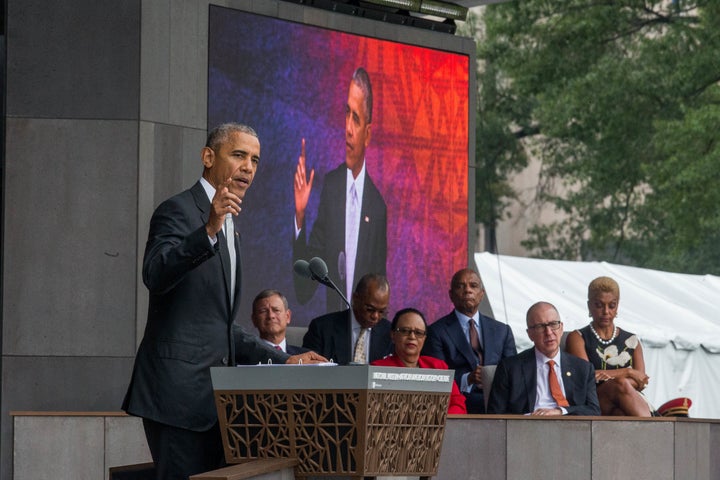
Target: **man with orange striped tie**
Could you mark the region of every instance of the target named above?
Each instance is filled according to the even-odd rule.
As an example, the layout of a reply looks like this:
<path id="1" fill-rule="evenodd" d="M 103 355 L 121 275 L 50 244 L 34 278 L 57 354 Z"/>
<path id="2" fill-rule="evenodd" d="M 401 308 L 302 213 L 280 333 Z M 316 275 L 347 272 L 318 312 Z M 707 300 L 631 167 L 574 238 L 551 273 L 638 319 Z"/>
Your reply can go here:
<path id="1" fill-rule="evenodd" d="M 539 302 L 530 307 L 526 316 L 527 332 L 535 346 L 517 355 L 503 359 L 497 367 L 491 389 L 487 413 L 504 414 L 525 414 L 546 416 L 559 415 L 600 415 L 600 408 L 596 391 L 594 369 L 590 363 L 560 350 L 563 327 L 558 311 L 551 303 Z"/>

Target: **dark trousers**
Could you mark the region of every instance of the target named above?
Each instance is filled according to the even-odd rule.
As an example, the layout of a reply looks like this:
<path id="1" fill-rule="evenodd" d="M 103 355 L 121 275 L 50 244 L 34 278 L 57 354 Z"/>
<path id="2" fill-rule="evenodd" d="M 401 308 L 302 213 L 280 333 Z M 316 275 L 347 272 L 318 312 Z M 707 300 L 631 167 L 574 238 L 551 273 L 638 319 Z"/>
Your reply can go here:
<path id="1" fill-rule="evenodd" d="M 465 393 L 467 413 L 470 414 L 486 414 L 485 405 L 484 394 L 483 390 L 480 390 L 475 387 L 473 387 L 469 393 Z"/>
<path id="2" fill-rule="evenodd" d="M 220 468 L 225 466 L 224 455 L 219 427 L 217 422 L 207 431 L 197 432 L 160 423 L 147 419 L 142 419 L 148 445 L 155 465 L 156 480 L 187 480 L 189 476 Z"/>

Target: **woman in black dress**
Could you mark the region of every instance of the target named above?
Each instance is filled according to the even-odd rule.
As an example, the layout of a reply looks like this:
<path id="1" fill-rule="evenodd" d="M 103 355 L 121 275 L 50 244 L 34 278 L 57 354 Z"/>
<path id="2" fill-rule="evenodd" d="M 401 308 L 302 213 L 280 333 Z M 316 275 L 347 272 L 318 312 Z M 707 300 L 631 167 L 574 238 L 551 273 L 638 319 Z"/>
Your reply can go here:
<path id="1" fill-rule="evenodd" d="M 649 379 L 645 372 L 645 367 L 641 345 L 636 335 L 621 329 L 614 324 L 619 304 L 619 288 L 617 282 L 608 277 L 598 277 L 589 284 L 587 305 L 592 321 L 588 326 L 570 333 L 567 338 L 566 347 L 567 352 L 589 361 L 595 366 L 597 390 L 602 415 L 649 417 L 651 413 L 649 405 L 640 392 L 646 387 Z"/>

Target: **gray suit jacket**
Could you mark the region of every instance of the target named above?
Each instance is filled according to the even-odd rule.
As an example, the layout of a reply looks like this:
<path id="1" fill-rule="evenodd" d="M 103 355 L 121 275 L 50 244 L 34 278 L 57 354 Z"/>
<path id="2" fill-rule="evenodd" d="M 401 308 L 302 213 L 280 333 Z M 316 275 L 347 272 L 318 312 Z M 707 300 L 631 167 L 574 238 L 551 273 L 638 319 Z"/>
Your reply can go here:
<path id="1" fill-rule="evenodd" d="M 533 412 L 536 400 L 537 378 L 536 370 L 535 351 L 534 347 L 503 360 L 497 367 L 493 382 L 488 405 L 488 413 L 503 414 L 524 414 Z M 600 409 L 596 389 L 594 367 L 588 362 L 565 352 L 561 352 L 562 379 L 569 407 L 565 407 L 570 415 L 600 415 Z"/>
<path id="2" fill-rule="evenodd" d="M 144 335 L 137 354 L 130 384 L 122 406 L 127 413 L 176 427 L 199 431 L 209 429 L 217 420 L 209 369 L 213 366 L 232 365 L 237 360 L 243 363 L 255 363 L 271 359 L 276 363 L 283 363 L 289 355 L 268 348 L 255 336 L 242 331 L 234 322 L 237 317 L 241 288 L 240 243 L 236 233 L 235 245 L 238 256 L 236 275 L 235 309 L 231 309 L 228 292 L 230 287 L 229 256 L 222 231 L 218 233 L 218 241 L 212 247 L 204 227 L 209 217 L 210 203 L 201 183 L 197 182 L 193 187 L 163 202 L 153 214 L 143 263 L 143 280 L 150 293 L 148 314 Z"/>

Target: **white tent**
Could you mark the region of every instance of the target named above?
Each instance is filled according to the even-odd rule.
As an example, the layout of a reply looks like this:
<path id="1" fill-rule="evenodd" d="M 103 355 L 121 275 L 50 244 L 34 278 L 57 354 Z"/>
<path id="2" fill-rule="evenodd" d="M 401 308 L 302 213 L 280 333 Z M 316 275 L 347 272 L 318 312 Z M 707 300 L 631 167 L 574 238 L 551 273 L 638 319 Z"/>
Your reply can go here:
<path id="1" fill-rule="evenodd" d="M 720 418 L 720 276 L 671 273 L 599 262 L 577 262 L 524 258 L 480 253 L 475 255 L 475 261 L 496 319 L 511 325 L 519 352 L 532 346 L 525 330 L 525 313 L 532 304 L 541 300 L 554 304 L 560 313 L 566 332 L 586 325 L 589 321 L 586 303 L 588 282 L 601 275 L 613 277 L 620 285 L 620 305 L 616 325 L 639 335 L 642 342 L 647 373 L 651 379 L 645 393 L 655 407 L 675 397 L 686 396 L 693 400 L 690 416 L 698 418 Z"/>

